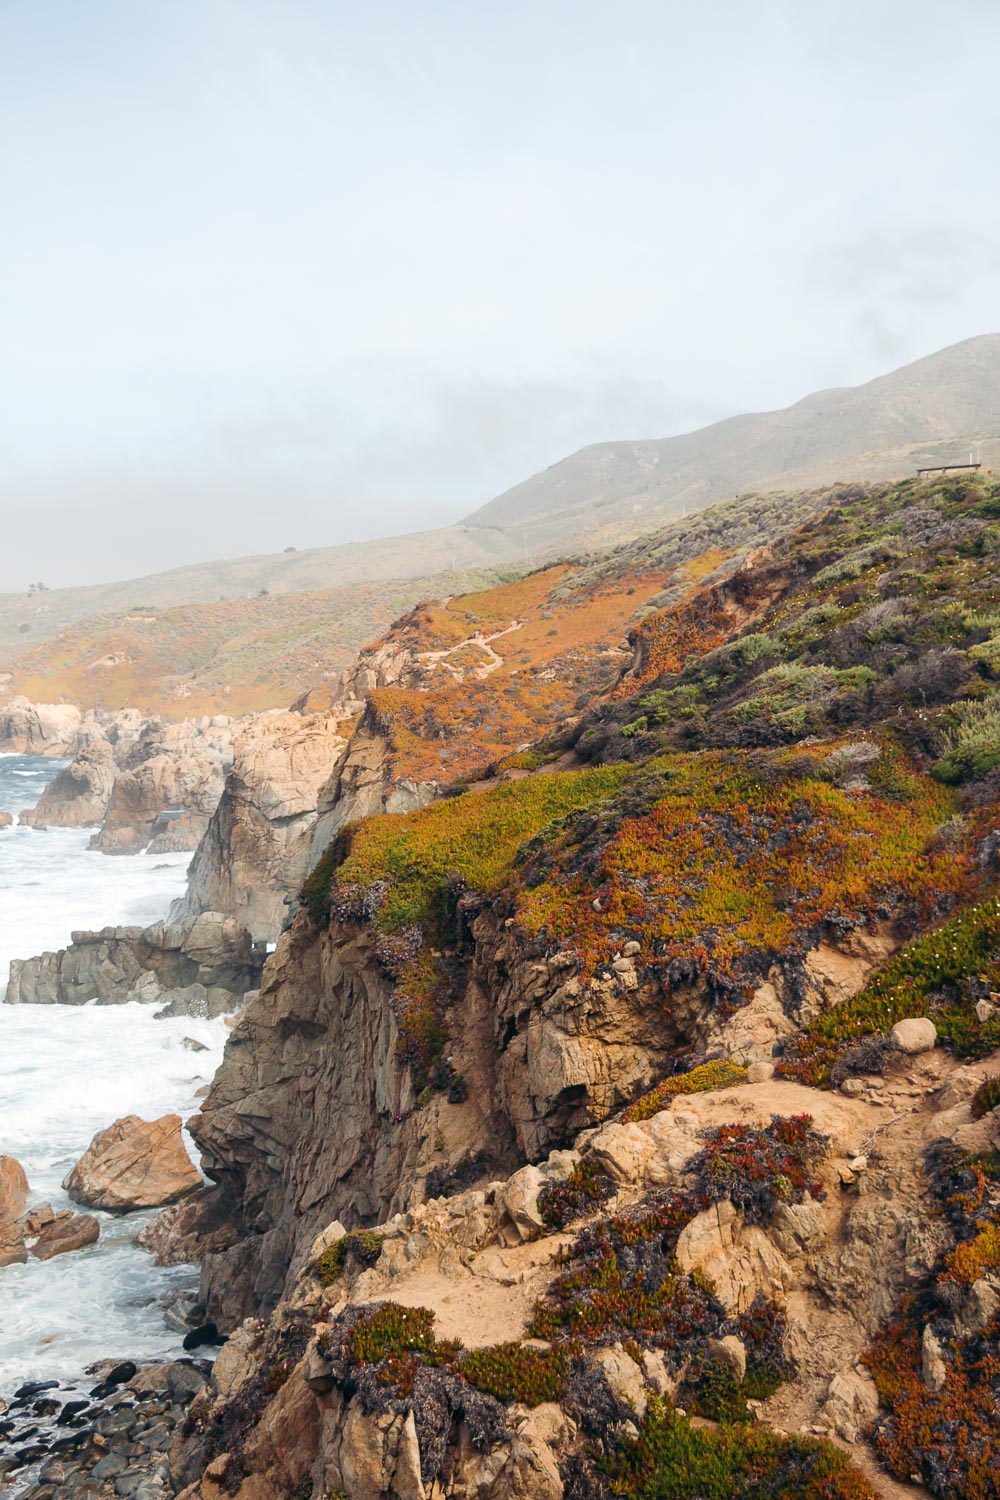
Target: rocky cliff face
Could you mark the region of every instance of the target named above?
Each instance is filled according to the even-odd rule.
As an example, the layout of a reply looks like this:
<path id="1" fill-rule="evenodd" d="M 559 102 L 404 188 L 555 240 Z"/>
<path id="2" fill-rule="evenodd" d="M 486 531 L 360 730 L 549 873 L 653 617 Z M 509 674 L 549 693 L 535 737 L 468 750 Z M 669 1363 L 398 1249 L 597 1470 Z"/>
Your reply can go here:
<path id="1" fill-rule="evenodd" d="M 171 1451 L 171 1479 L 186 1500 L 276 1500 L 306 1490 L 364 1500 L 488 1496 L 493 1500 L 606 1500 L 613 1494 L 659 1495 L 682 1479 L 686 1494 L 782 1493 L 804 1500 L 899 1500 L 929 1492 L 878 1472 L 863 1437 L 874 1421 L 880 1456 L 939 1495 L 974 1495 L 976 1459 L 948 1434 L 941 1437 L 958 1489 L 942 1488 L 935 1471 L 940 1446 L 878 1414 L 889 1389 L 880 1330 L 907 1298 L 948 1271 L 968 1226 L 940 1214 L 943 1179 L 929 1168 L 946 1140 L 957 1162 L 976 1159 L 998 1143 L 996 1120 L 976 1119 L 969 1096 L 997 1073 L 999 1055 L 970 1072 L 935 1050 L 894 1064 L 852 1098 L 776 1081 L 681 1094 L 645 1121 L 604 1126 L 535 1166 L 393 1216 L 363 1236 L 332 1222 L 316 1238 L 271 1320 L 247 1319 L 220 1356 L 208 1391 Z M 996 1277 L 952 1290 L 951 1310 L 911 1349 L 894 1348 L 896 1370 L 911 1363 L 922 1410 L 959 1374 L 960 1349 L 995 1345 Z M 714 1173 L 713 1152 L 725 1153 L 734 1131 L 757 1194 Z M 766 1154 L 780 1141 L 808 1171 L 808 1183 L 786 1181 Z M 985 1411 L 963 1433 L 988 1442 Z"/>

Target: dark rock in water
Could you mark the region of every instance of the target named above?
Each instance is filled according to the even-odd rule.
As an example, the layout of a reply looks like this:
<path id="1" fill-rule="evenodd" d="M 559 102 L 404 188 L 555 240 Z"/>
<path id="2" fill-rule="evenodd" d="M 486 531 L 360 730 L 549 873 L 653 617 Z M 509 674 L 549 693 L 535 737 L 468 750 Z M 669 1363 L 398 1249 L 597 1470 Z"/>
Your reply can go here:
<path id="1" fill-rule="evenodd" d="M 78 1400 L 76 1401 L 70 1401 L 66 1403 L 58 1420 L 60 1425 L 64 1425 L 90 1408 L 90 1400 Z"/>
<path id="2" fill-rule="evenodd" d="M 32 1410 L 35 1415 L 42 1417 L 46 1417 L 56 1415 L 61 1409 L 61 1402 L 51 1398 L 43 1398 L 33 1404 Z"/>
<path id="3" fill-rule="evenodd" d="M 38 1382 L 28 1382 L 24 1384 L 15 1391 L 15 1399 L 23 1399 L 35 1396 L 49 1390 L 58 1389 L 60 1381 L 54 1380 Z"/>
<path id="4" fill-rule="evenodd" d="M 117 1387 L 130 1381 L 137 1373 L 137 1365 L 132 1361 L 122 1361 L 108 1369 L 100 1383 L 90 1391 L 91 1398 L 102 1399 L 111 1394 Z"/>
<path id="5" fill-rule="evenodd" d="M 44 1444 L 35 1444 L 15 1451 L 14 1457 L 18 1460 L 20 1464 L 25 1465 L 36 1461 L 46 1455 L 47 1449 Z"/>
<path id="6" fill-rule="evenodd" d="M 214 1346 L 225 1342 L 225 1337 L 220 1335 L 215 1322 L 209 1322 L 195 1328 L 188 1333 L 183 1340 L 183 1349 L 189 1351 L 204 1346 Z"/>

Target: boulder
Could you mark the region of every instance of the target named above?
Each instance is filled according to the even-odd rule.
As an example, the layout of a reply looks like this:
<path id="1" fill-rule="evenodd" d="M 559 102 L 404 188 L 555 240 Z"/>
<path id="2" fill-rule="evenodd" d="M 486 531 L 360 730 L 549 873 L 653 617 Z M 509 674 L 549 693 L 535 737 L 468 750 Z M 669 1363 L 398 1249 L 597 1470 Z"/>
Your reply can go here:
<path id="1" fill-rule="evenodd" d="M 27 1178 L 19 1162 L 13 1156 L 0 1156 L 0 1267 L 26 1260 L 23 1225 L 18 1222 L 24 1212 L 27 1200 L 28 1188 Z"/>
<path id="2" fill-rule="evenodd" d="M 909 1055 L 916 1055 L 933 1050 L 937 1042 L 937 1033 L 935 1025 L 928 1017 L 904 1019 L 898 1022 L 890 1030 L 890 1038 L 898 1050 Z"/>
<path id="3" fill-rule="evenodd" d="M 180 1116 L 171 1114 L 150 1123 L 132 1114 L 117 1121 L 96 1135 L 85 1153 L 64 1181 L 63 1186 L 73 1200 L 89 1207 L 119 1212 L 174 1203 L 201 1186 L 202 1178 L 189 1158 L 182 1139 Z"/>
<path id="4" fill-rule="evenodd" d="M 31 1250 L 31 1254 L 40 1260 L 47 1260 L 61 1254 L 83 1248 L 96 1242 L 100 1235 L 99 1223 L 93 1215 L 82 1215 L 65 1212 L 58 1215 L 44 1227 Z"/>
<path id="5" fill-rule="evenodd" d="M 0 828 L 7 828 L 13 826 L 13 815 L 8 811 L 4 810 L 0 810 Z"/>

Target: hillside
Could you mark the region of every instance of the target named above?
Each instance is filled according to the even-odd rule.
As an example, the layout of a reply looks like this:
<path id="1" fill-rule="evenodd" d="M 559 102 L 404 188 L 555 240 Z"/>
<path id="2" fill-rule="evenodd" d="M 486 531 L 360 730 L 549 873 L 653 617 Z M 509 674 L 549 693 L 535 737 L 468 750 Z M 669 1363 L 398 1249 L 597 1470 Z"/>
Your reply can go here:
<path id="1" fill-rule="evenodd" d="M 0 663 L 10 663 L 20 654 L 83 619 L 188 605 L 213 605 L 225 601 L 255 599 L 264 589 L 269 594 L 316 593 L 384 582 L 392 586 L 397 582 L 456 570 L 484 568 L 510 563 L 523 557 L 523 542 L 487 527 L 456 526 L 431 531 L 323 548 L 205 562 L 129 580 L 30 594 L 0 594 Z"/>
<path id="2" fill-rule="evenodd" d="M 525 530 L 531 547 L 541 550 L 576 532 L 608 541 L 661 525 L 675 516 L 747 490 L 794 490 L 844 480 L 875 480 L 900 477 L 930 463 L 967 460 L 970 446 L 981 447 L 984 464 L 1000 464 L 1000 334 L 989 334 L 960 343 L 858 387 L 821 391 L 784 410 L 733 417 L 695 432 L 661 440 L 593 444 L 506 492 L 467 518 L 470 524 Z"/>
<path id="3" fill-rule="evenodd" d="M 663 536 L 576 570 L 557 568 L 405 618 L 379 647 L 422 667 L 410 687 L 376 688 L 353 734 L 367 776 L 451 784 L 414 810 L 346 820 L 314 870 L 192 1128 L 214 1188 L 162 1224 L 165 1255 L 205 1232 L 201 1312 L 230 1329 L 251 1313 L 219 1378 L 192 1412 L 172 1462 L 190 1500 L 277 1500 L 291 1492 L 373 1496 L 490 1493 L 505 1500 L 796 1496 L 798 1500 L 987 1500 L 997 1461 L 994 1390 L 1000 1359 L 998 1111 L 1000 819 L 1000 486 L 986 478 L 842 488 L 799 508 L 777 543 L 742 556 L 696 553 L 664 577 Z M 617 675 L 605 669 L 631 605 L 631 651 Z M 534 720 L 535 744 L 497 757 Z"/>
<path id="4" fill-rule="evenodd" d="M 84 709 L 131 707 L 175 719 L 222 712 L 237 716 L 265 708 L 284 707 L 319 679 L 336 676 L 352 663 L 361 645 L 422 597 L 490 583 L 494 574 L 466 569 L 430 577 L 362 582 L 310 593 L 286 593 L 169 608 L 149 607 L 86 618 L 22 654 L 3 681 L 8 693 L 18 692 L 37 702 L 69 701 Z"/>
<path id="5" fill-rule="evenodd" d="M 431 576 L 451 569 L 531 565 L 637 537 L 720 500 L 747 492 L 800 491 L 837 482 L 901 477 L 926 464 L 967 458 L 970 447 L 981 448 L 985 464 L 1000 466 L 1000 334 L 968 340 L 856 388 L 819 392 L 783 411 L 737 416 L 692 433 L 664 439 L 594 444 L 524 481 L 453 526 L 404 536 L 279 554 L 216 560 L 131 580 L 34 594 L 0 595 L 0 665 L 9 665 L 23 652 L 90 616 L 253 598 L 264 588 L 272 595 L 333 590 L 353 585 Z"/>

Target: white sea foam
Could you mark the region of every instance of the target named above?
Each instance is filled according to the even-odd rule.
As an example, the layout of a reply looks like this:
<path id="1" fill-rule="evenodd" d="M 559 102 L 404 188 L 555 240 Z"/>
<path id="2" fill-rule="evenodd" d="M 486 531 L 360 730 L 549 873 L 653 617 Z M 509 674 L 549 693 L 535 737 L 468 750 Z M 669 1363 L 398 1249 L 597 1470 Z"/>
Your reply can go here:
<path id="1" fill-rule="evenodd" d="M 60 1181 L 97 1131 L 128 1112 L 151 1119 L 168 1112 L 189 1113 L 221 1058 L 226 1032 L 223 1022 L 181 1018 L 156 1021 L 152 1007 L 134 1004 L 110 1007 L 0 1006 L 0 1152 L 16 1156 L 26 1169 L 34 1201 L 50 1200 L 55 1208 L 68 1206 Z M 131 1241 L 146 1216 L 101 1216 L 101 1238 L 95 1246 L 54 1260 L 0 1268 L 0 1394 L 28 1378 L 77 1379 L 85 1364 L 103 1355 L 148 1356 L 177 1349 L 180 1337 L 164 1320 L 163 1305 L 172 1293 L 194 1283 L 192 1268 L 159 1269 Z M 147 924 L 164 916 L 172 899 L 182 891 L 188 855 L 110 857 L 86 850 L 89 830 L 0 829 L 0 983 L 5 983 L 9 961 L 66 945 L 73 930 L 115 924 Z M 4 756 L 0 760 L 0 807 L 15 811 L 33 804 L 57 768 L 52 762 Z M 181 1045 L 188 1036 L 209 1048 L 195 1053 Z"/>

